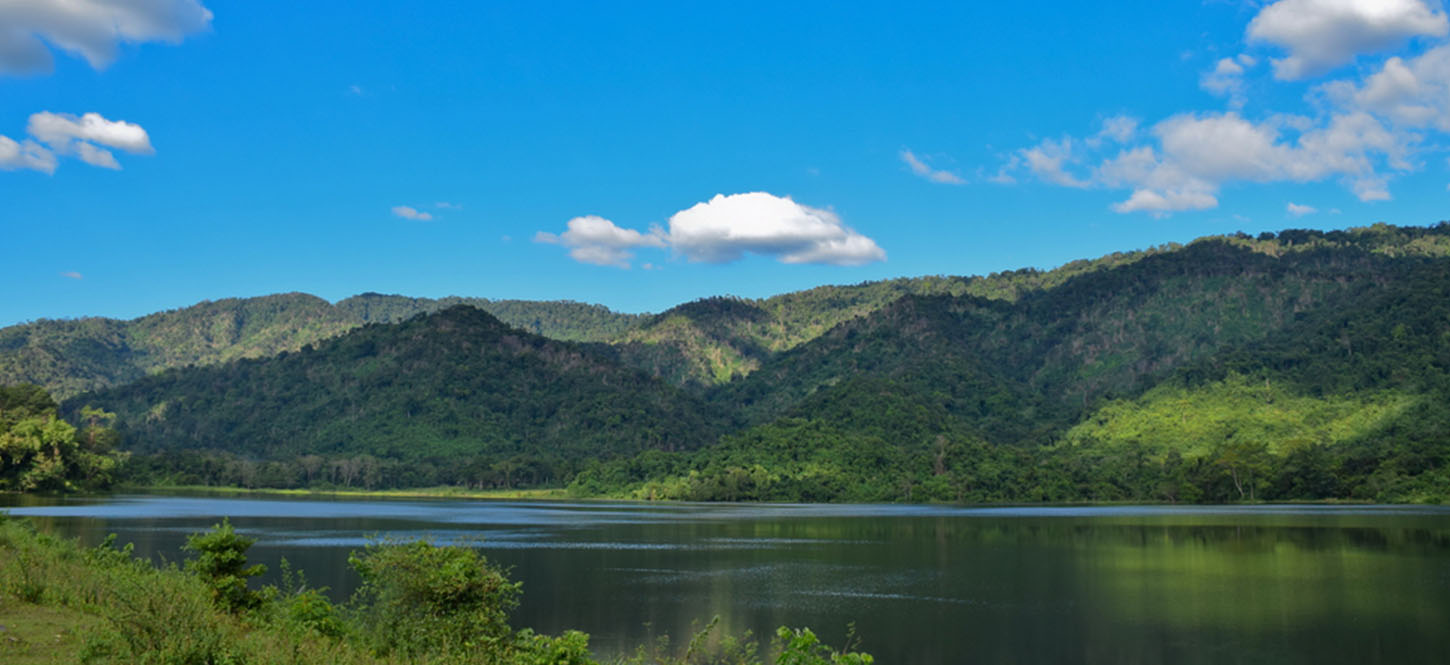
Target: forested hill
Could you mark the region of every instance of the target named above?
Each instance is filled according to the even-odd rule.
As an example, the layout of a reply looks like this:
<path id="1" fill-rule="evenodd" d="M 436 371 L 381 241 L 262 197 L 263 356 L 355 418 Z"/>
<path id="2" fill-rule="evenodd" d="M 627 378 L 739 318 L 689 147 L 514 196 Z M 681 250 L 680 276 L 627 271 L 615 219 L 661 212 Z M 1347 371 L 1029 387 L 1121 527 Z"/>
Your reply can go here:
<path id="1" fill-rule="evenodd" d="M 296 293 L 251 298 L 217 300 L 125 321 L 111 319 L 45 320 L 0 329 L 0 385 L 28 383 L 42 385 L 61 398 L 89 390 L 121 385 L 167 368 L 216 364 L 235 359 L 269 357 L 339 335 L 364 324 L 396 322 L 456 305 L 470 305 L 488 311 L 511 325 L 558 340 L 599 341 L 616 337 L 641 317 L 613 312 L 601 306 L 566 301 L 544 302 L 466 298 L 428 299 L 366 293 L 333 304 L 311 295 Z"/>
<path id="2" fill-rule="evenodd" d="M 1450 385 L 1450 223 L 1428 228 L 1372 227 L 1347 231 L 1225 236 L 1072 264 L 1051 272 L 1029 270 L 977 278 L 924 278 L 819 289 L 762 300 L 710 298 L 627 323 L 607 343 L 571 344 L 543 339 L 464 306 L 396 324 L 370 325 L 297 352 L 203 368 L 179 369 L 66 401 L 67 414 L 89 405 L 116 412 L 119 431 L 146 462 L 161 476 L 204 482 L 279 485 L 318 482 L 318 468 L 341 469 L 322 482 L 392 486 L 441 483 L 493 486 L 569 482 L 580 493 L 707 499 L 992 500 L 1338 498 L 1405 500 L 1450 498 Z M 365 482 L 356 468 L 375 469 Z"/>
<path id="3" fill-rule="evenodd" d="M 970 294 L 1007 300 L 1058 284 L 1075 275 L 1132 262 L 1143 257 L 1180 248 L 1174 244 L 1153 249 L 1077 261 L 1048 272 L 1026 269 L 979 277 L 917 277 L 839 286 L 827 286 L 760 299 L 710 298 L 682 305 L 658 315 L 623 314 L 601 306 L 568 301 L 531 301 L 452 297 L 433 299 L 367 293 L 330 304 L 319 297 L 298 293 L 211 301 L 126 321 L 102 318 L 40 321 L 0 328 L 0 385 L 38 384 L 61 399 L 95 389 L 121 385 L 168 368 L 216 364 L 235 359 L 268 357 L 336 336 L 367 323 L 391 323 L 458 304 L 483 309 L 511 326 L 558 340 L 611 343 L 620 362 L 643 369 L 676 385 L 704 388 L 745 376 L 769 357 L 814 338 L 842 322 L 874 312 L 907 294 Z"/>
<path id="4" fill-rule="evenodd" d="M 264 359 L 247 359 L 213 367 L 170 370 L 127 385 L 83 395 L 83 402 L 108 405 L 122 414 L 116 426 L 137 454 L 193 452 L 286 462 L 286 473 L 316 474 L 326 462 L 348 459 L 350 472 L 337 480 L 373 484 L 384 475 L 390 484 L 476 481 L 479 467 L 505 469 L 499 482 L 555 483 L 586 460 L 636 454 L 646 449 L 678 451 L 712 443 L 726 420 L 703 402 L 635 369 L 623 367 L 591 346 L 553 340 L 512 328 L 479 309 L 461 305 L 396 324 L 371 324 L 297 352 Z"/>

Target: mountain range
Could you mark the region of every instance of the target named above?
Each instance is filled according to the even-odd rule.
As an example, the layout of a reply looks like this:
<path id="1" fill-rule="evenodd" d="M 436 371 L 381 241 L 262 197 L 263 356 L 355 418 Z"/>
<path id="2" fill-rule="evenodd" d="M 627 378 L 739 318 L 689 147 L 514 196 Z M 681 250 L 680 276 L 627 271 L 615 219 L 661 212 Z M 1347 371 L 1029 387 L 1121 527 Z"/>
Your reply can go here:
<path id="1" fill-rule="evenodd" d="M 708 298 L 652 315 L 623 314 L 583 303 L 411 298 L 366 294 L 331 304 L 303 293 L 211 302 L 131 320 L 47 320 L 0 329 L 0 384 L 37 383 L 63 399 L 64 413 L 92 405 L 114 413 L 137 478 L 165 482 L 276 486 L 569 486 L 578 494 L 690 499 L 982 501 L 1336 499 L 1431 501 L 1450 499 L 1450 223 L 1441 225 L 1227 235 L 1079 261 L 1048 271 L 1028 269 L 977 277 L 934 276 L 811 289 L 764 299 Z"/>

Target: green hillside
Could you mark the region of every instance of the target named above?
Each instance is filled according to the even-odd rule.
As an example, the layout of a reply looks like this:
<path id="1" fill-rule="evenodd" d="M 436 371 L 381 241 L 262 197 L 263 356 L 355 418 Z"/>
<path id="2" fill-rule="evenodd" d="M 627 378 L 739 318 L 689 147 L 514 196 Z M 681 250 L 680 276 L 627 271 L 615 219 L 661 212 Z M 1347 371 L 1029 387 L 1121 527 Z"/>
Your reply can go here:
<path id="1" fill-rule="evenodd" d="M 746 378 L 714 391 L 712 399 L 756 425 L 710 449 L 645 464 L 611 463 L 593 469 L 579 480 L 581 491 L 629 491 L 640 497 L 881 500 L 918 499 L 963 500 L 1198 499 L 1358 497 L 1402 500 L 1450 495 L 1445 468 L 1450 406 L 1440 378 L 1450 333 L 1450 265 L 1444 258 L 1445 226 L 1429 230 L 1378 228 L 1335 234 L 1287 232 L 1279 237 L 1206 239 L 1176 251 L 1076 277 L 1009 302 L 962 296 L 907 297 L 782 355 Z M 1245 464 L 1257 472 L 1251 483 L 1242 476 Z"/>
<path id="2" fill-rule="evenodd" d="M 136 477 L 251 486 L 446 484 L 497 487 L 571 484 L 576 493 L 693 499 L 994 501 L 1322 499 L 1434 500 L 1450 497 L 1450 379 L 1450 224 L 1424 228 L 1371 227 L 1344 231 L 1225 236 L 1071 264 L 1054 271 L 1021 271 L 978 278 L 925 278 L 816 289 L 758 301 L 722 297 L 692 302 L 653 317 L 624 319 L 590 306 L 559 305 L 528 324 L 612 343 L 567 343 L 536 336 L 465 305 L 400 323 L 373 324 L 279 355 L 169 371 L 67 400 L 68 414 L 92 404 L 117 413 Z M 436 302 L 363 295 L 321 309 L 382 323 Z M 241 325 L 173 336 L 172 354 L 200 354 L 198 340 L 242 340 L 259 349 L 273 338 Z M 99 321 L 77 321 L 73 341 L 108 328 Z"/>
<path id="3" fill-rule="evenodd" d="M 620 335 L 640 317 L 617 313 L 600 306 L 566 301 L 548 302 L 462 298 L 425 299 L 365 293 L 333 304 L 312 295 L 295 293 L 250 298 L 213 301 L 124 321 L 108 319 L 44 320 L 0 329 L 0 385 L 27 383 L 42 385 L 61 399 L 86 391 L 121 385 L 168 368 L 217 364 L 240 358 L 265 358 L 328 339 L 368 323 L 391 323 L 461 304 L 479 307 L 522 329 L 561 340 L 602 341 Z"/>
<path id="4" fill-rule="evenodd" d="M 167 371 L 121 387 L 90 393 L 67 403 L 72 411 L 80 404 L 102 405 L 120 414 L 117 426 L 138 454 L 161 454 L 184 473 L 216 474 L 217 459 L 265 461 L 269 465 L 242 464 L 234 470 L 243 485 L 326 476 L 344 485 L 416 485 L 464 483 L 541 484 L 565 479 L 581 461 L 636 453 L 645 449 L 676 450 L 708 445 L 722 428 L 722 420 L 703 403 L 583 345 L 556 341 L 508 327 L 487 313 L 466 305 L 392 325 L 372 324 L 295 353 L 210 367 Z"/>

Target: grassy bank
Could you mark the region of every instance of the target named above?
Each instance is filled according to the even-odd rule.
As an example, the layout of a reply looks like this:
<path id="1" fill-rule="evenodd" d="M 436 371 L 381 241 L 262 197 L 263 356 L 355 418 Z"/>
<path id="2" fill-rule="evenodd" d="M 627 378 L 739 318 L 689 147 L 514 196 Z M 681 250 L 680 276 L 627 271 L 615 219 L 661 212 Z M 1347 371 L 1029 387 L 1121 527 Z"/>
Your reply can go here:
<path id="1" fill-rule="evenodd" d="M 187 541 L 193 557 L 184 565 L 157 566 L 109 542 L 93 549 L 36 530 L 30 522 L 0 516 L 0 662 L 11 664 L 66 663 L 186 665 L 436 664 L 599 665 L 585 633 L 570 630 L 556 637 L 509 625 L 509 612 L 517 605 L 521 587 L 473 549 L 435 546 L 426 542 L 379 542 L 348 557 L 362 581 L 359 592 L 349 603 L 335 605 L 297 573 L 284 569 L 282 586 L 250 587 L 247 580 L 262 571 L 247 564 L 245 553 L 252 541 L 235 533 L 226 523 Z M 781 628 L 765 650 L 750 636 L 717 635 L 712 625 L 686 642 L 673 646 L 667 641 L 642 646 L 632 655 L 611 661 L 620 665 L 760 665 L 767 662 L 797 665 L 870 665 L 870 655 L 822 646 L 808 629 Z"/>

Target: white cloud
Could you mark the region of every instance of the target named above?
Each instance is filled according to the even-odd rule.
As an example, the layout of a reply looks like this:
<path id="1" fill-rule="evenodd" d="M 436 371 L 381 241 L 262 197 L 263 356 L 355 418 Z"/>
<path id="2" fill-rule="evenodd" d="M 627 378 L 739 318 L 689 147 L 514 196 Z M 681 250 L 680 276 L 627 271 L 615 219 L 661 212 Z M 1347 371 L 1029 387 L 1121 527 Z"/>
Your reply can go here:
<path id="1" fill-rule="evenodd" d="M 1243 76 L 1245 72 L 1245 60 L 1251 65 L 1253 59 L 1245 55 L 1238 58 L 1224 58 L 1219 60 L 1213 70 L 1204 74 L 1200 77 L 1200 87 L 1211 94 L 1228 98 L 1230 106 L 1235 109 L 1244 107 L 1246 100 L 1246 96 Z"/>
<path id="2" fill-rule="evenodd" d="M 1068 136 L 1060 140 L 1044 139 L 1038 145 L 1020 150 L 1017 156 L 1037 177 L 1052 183 L 1069 187 L 1087 187 L 1091 183 L 1078 179 L 1067 172 L 1066 167 L 1074 161 L 1073 150 L 1073 140 Z"/>
<path id="3" fill-rule="evenodd" d="M 0 74 L 31 74 L 48 72 L 54 66 L 49 46 L 83 57 L 96 69 L 104 68 L 113 61 L 119 44 L 158 41 L 177 43 L 188 35 L 207 30 L 213 14 L 197 0 L 2 0 L 0 4 Z"/>
<path id="4" fill-rule="evenodd" d="M 81 116 L 43 112 L 30 115 L 26 132 L 32 137 L 19 142 L 0 135 L 0 169 L 7 170 L 27 169 L 53 173 L 57 166 L 59 156 L 73 156 L 91 165 L 116 170 L 122 168 L 113 153 L 101 146 L 119 149 L 134 154 L 155 154 L 147 133 L 140 125 L 121 121 L 111 121 L 96 113 L 87 113 Z"/>
<path id="5" fill-rule="evenodd" d="M 816 263 L 840 265 L 859 265 L 885 259 L 885 252 L 871 239 L 844 225 L 835 213 L 798 204 L 788 197 L 778 197 L 762 191 L 730 195 L 719 195 L 675 214 L 670 218 L 668 237 L 671 246 L 692 261 L 722 263 L 737 260 L 747 253 L 777 257 L 783 263 Z"/>
<path id="6" fill-rule="evenodd" d="M 28 139 L 18 142 L 8 137 L 0 135 L 0 170 L 35 170 L 49 174 L 54 172 L 58 164 L 55 154 L 34 141 Z"/>
<path id="7" fill-rule="evenodd" d="M 60 273 L 60 276 L 75 280 L 82 280 L 84 276 L 80 273 L 75 271 L 67 271 Z"/>
<path id="8" fill-rule="evenodd" d="M 1422 0 L 1280 0 L 1263 8 L 1247 27 L 1246 38 L 1251 43 L 1267 43 L 1279 46 L 1288 52 L 1287 57 L 1272 59 L 1276 78 L 1283 80 L 1295 80 L 1315 76 L 1352 61 L 1359 54 L 1383 51 L 1418 36 L 1445 36 L 1450 29 L 1445 15 L 1435 10 Z"/>
<path id="9" fill-rule="evenodd" d="M 1298 204 L 1292 202 L 1288 202 L 1286 208 L 1287 213 L 1295 217 L 1300 217 L 1318 212 L 1317 208 L 1311 206 Z"/>
<path id="10" fill-rule="evenodd" d="M 460 210 L 464 207 L 460 204 L 457 204 L 449 202 L 436 202 L 435 207 L 439 209 L 452 210 Z"/>
<path id="11" fill-rule="evenodd" d="M 79 117 L 69 114 L 42 112 L 31 115 L 27 129 L 29 134 L 37 139 L 58 155 L 74 156 L 91 165 L 116 170 L 122 169 L 113 154 L 99 145 L 120 149 L 133 154 L 155 154 L 147 133 L 140 125 L 121 121 L 110 121 L 96 113 L 87 113 Z"/>
<path id="12" fill-rule="evenodd" d="M 762 192 L 720 195 L 676 213 L 669 219 L 668 229 L 654 228 L 648 234 L 619 227 L 609 220 L 595 216 L 576 217 L 568 222 L 568 229 L 561 234 L 538 231 L 533 241 L 566 246 L 575 260 L 592 264 L 629 268 L 634 248 L 669 248 L 693 262 L 724 263 L 740 260 L 747 253 L 773 257 L 786 264 L 812 263 L 838 265 L 858 265 L 886 259 L 885 252 L 871 239 L 844 225 L 834 212 L 804 206 L 787 197 L 779 197 Z"/>
<path id="13" fill-rule="evenodd" d="M 433 215 L 427 212 L 421 211 L 411 206 L 402 205 L 391 207 L 392 214 L 400 218 L 417 221 L 432 221 Z"/>
<path id="14" fill-rule="evenodd" d="M 27 130 L 34 137 L 59 151 L 64 151 L 65 147 L 76 141 L 86 141 L 120 149 L 136 154 L 153 154 L 154 150 L 150 143 L 148 133 L 138 125 L 122 121 L 109 121 L 97 113 L 87 113 L 79 117 L 69 114 L 59 114 L 47 112 L 40 112 L 30 116 Z"/>
<path id="15" fill-rule="evenodd" d="M 1008 168 L 1029 168 L 1043 181 L 1064 186 L 1131 190 L 1127 199 L 1111 206 L 1117 212 L 1147 212 L 1157 215 L 1178 211 L 1210 209 L 1218 205 L 1218 192 L 1224 184 L 1234 182 L 1308 182 L 1338 177 L 1364 201 L 1389 199 L 1388 178 L 1379 168 L 1404 171 L 1413 167 L 1408 158 L 1413 137 L 1388 127 L 1369 113 L 1344 110 L 1318 122 L 1295 116 L 1277 115 L 1256 123 L 1234 112 L 1180 113 L 1151 126 L 1147 143 L 1121 147 L 1115 155 L 1106 156 L 1076 149 L 1080 143 L 1067 138 L 1020 151 Z M 1080 166 L 1096 160 L 1095 167 Z"/>
<path id="16" fill-rule="evenodd" d="M 580 262 L 628 269 L 634 254 L 632 250 L 641 247 L 664 248 L 667 242 L 656 233 L 644 234 L 634 230 L 622 228 L 605 218 L 591 215 L 574 218 L 568 221 L 566 231 L 560 235 L 541 231 L 534 236 L 534 242 L 561 245 L 568 248 L 570 256 Z"/>
<path id="17" fill-rule="evenodd" d="M 1329 82 L 1317 88 L 1331 103 L 1380 115 L 1399 125 L 1415 129 L 1433 128 L 1443 132 L 1450 132 L 1450 45 L 1441 45 L 1407 61 L 1397 56 L 1387 59 L 1376 72 L 1368 76 L 1359 86 L 1350 81 Z"/>
<path id="18" fill-rule="evenodd" d="M 1095 147 L 1106 141 L 1111 141 L 1117 143 L 1126 143 L 1134 137 L 1138 129 L 1139 119 L 1124 115 L 1118 115 L 1103 119 L 1100 131 L 1095 135 L 1087 140 L 1091 147 Z"/>
<path id="19" fill-rule="evenodd" d="M 899 154 L 900 159 L 906 164 L 914 174 L 934 183 L 960 185 L 966 182 L 963 178 L 949 171 L 934 169 L 918 157 L 911 151 L 907 149 L 902 149 Z"/>

